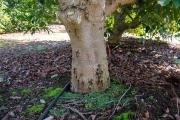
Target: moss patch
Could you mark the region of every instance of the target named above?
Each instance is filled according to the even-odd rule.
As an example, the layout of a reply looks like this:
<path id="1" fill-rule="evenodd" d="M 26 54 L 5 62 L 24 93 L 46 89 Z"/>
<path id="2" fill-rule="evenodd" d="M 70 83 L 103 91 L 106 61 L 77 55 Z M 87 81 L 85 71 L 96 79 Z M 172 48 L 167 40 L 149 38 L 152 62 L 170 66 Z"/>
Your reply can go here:
<path id="1" fill-rule="evenodd" d="M 45 106 L 44 104 L 38 104 L 36 105 L 30 106 L 29 105 L 25 111 L 26 114 L 31 115 L 41 112 Z"/>
<path id="2" fill-rule="evenodd" d="M 62 91 L 62 88 L 58 87 L 57 88 L 49 87 L 45 89 L 44 88 L 43 96 L 42 94 L 43 98 L 55 97 L 53 96 L 55 96 Z"/>
<path id="3" fill-rule="evenodd" d="M 95 92 L 87 94 L 81 94 L 69 92 L 65 92 L 62 98 L 59 99 L 58 104 L 62 104 L 70 100 L 74 100 L 76 101 L 80 100 L 82 101 L 84 105 L 84 109 L 89 110 L 93 110 L 102 108 L 110 106 L 117 103 L 124 92 L 127 90 L 125 86 L 121 84 L 113 83 L 112 83 L 111 87 L 105 91 L 101 92 Z M 121 105 L 125 106 L 129 105 L 130 102 L 133 98 L 134 91 L 131 91 L 131 93 L 127 95 L 124 99 L 121 100 Z"/>
<path id="4" fill-rule="evenodd" d="M 117 115 L 112 119 L 115 120 L 129 120 L 129 118 L 132 114 L 133 115 L 135 114 L 132 112 L 126 112 L 122 113 L 118 115 Z"/>
<path id="5" fill-rule="evenodd" d="M 21 95 L 28 95 L 32 93 L 32 90 L 29 88 L 25 88 L 27 89 L 23 89 L 21 92 Z"/>

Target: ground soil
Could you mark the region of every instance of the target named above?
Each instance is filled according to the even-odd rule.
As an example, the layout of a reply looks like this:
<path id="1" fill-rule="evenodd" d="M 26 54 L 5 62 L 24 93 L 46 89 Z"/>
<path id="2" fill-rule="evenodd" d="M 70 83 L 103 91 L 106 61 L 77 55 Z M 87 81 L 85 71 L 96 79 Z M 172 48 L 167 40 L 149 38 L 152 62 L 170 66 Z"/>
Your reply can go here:
<path id="1" fill-rule="evenodd" d="M 117 114 L 121 112 L 131 110 L 136 114 L 131 118 L 134 120 L 138 119 L 147 120 L 156 120 L 160 119 L 167 120 L 179 120 L 178 116 L 177 116 L 180 103 L 179 96 L 180 98 L 180 65 L 176 61 L 180 59 L 180 47 L 177 45 L 172 45 L 164 43 L 147 41 L 144 45 L 138 39 L 130 38 L 123 38 L 119 44 L 107 44 L 107 51 L 108 55 L 110 76 L 112 81 L 123 82 L 127 86 L 131 83 L 135 89 L 137 87 L 137 92 L 131 105 L 127 108 L 120 109 Z M 5 43 L 0 48 L 0 74 L 4 76 L 4 81 L 0 81 L 0 119 L 4 118 L 8 113 L 13 112 L 9 119 L 16 120 L 30 120 L 38 118 L 39 114 L 29 117 L 21 114 L 25 109 L 27 105 L 32 104 L 32 98 L 39 100 L 39 95 L 43 88 L 51 86 L 63 86 L 70 80 L 71 58 L 71 48 L 69 42 L 64 41 L 17 41 L 11 40 L 7 42 L 7 40 L 0 40 L 1 43 Z M 28 96 L 12 96 L 11 90 L 22 88 L 31 88 L 33 91 L 32 95 Z M 109 112 L 113 110 L 113 106 L 100 110 L 95 111 L 97 112 L 108 115 L 103 118 L 99 117 L 99 119 L 107 119 Z M 78 115 L 72 116 L 70 115 L 65 118 L 77 120 L 80 119 Z M 56 78 L 52 78 L 52 76 L 57 74 Z"/>

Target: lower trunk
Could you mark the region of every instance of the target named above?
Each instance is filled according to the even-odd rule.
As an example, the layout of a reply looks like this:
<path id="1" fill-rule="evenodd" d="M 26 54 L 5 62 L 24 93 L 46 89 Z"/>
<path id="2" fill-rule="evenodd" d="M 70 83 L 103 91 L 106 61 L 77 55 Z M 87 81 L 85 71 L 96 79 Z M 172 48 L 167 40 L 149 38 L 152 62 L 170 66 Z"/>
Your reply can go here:
<path id="1" fill-rule="evenodd" d="M 110 82 L 108 68 L 106 49 L 104 37 L 104 24 L 102 21 L 98 22 L 97 21 L 93 22 L 91 22 L 85 19 L 84 18 L 80 24 L 71 23 L 67 23 L 69 24 L 65 25 L 68 32 L 70 36 L 72 49 L 72 71 L 71 90 L 75 92 L 85 93 L 97 91 L 102 91 L 109 87 L 110 86 Z"/>

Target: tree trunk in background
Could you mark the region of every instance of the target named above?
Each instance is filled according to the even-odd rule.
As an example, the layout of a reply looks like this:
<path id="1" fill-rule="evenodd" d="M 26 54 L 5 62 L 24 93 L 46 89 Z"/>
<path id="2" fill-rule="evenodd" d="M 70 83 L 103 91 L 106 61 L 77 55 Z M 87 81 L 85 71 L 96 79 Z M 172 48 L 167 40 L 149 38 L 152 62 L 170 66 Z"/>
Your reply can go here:
<path id="1" fill-rule="evenodd" d="M 74 3 L 85 9 L 81 11 L 78 9 L 71 8 L 68 12 L 66 8 L 67 13 L 62 16 L 61 14 L 61 19 L 63 19 L 63 21 L 69 34 L 71 40 L 72 52 L 72 67 L 71 90 L 75 92 L 85 93 L 97 91 L 102 91 L 106 89 L 110 86 L 110 82 L 108 68 L 106 49 L 104 37 L 104 20 L 105 16 L 104 12 L 105 8 L 105 2 L 104 0 L 98 1 L 92 1 L 85 4 L 82 3 L 83 0 L 82 1 L 78 1 L 78 3 Z M 67 5 L 67 1 L 68 0 L 64 1 Z M 72 4 L 72 2 L 68 4 Z M 82 5 L 86 5 L 85 7 Z"/>
<path id="2" fill-rule="evenodd" d="M 134 29 L 136 28 L 140 25 L 139 18 L 137 15 L 135 18 L 132 18 L 132 22 L 127 23 L 126 20 L 126 15 L 128 15 L 123 12 L 124 11 L 120 12 L 116 11 L 114 14 L 114 26 L 112 30 L 113 32 L 112 36 L 109 38 L 109 42 L 112 43 L 117 43 L 121 40 L 122 36 L 122 34 L 126 31 L 124 30 L 130 29 Z"/>

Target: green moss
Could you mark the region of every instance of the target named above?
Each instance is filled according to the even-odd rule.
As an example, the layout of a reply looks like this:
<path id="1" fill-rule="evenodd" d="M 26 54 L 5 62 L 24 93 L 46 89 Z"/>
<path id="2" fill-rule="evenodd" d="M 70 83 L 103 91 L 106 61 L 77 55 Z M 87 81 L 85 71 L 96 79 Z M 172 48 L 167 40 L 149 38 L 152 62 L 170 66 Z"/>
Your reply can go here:
<path id="1" fill-rule="evenodd" d="M 63 114 L 68 110 L 63 108 L 62 109 L 54 108 L 50 110 L 50 114 L 54 116 L 59 116 Z"/>
<path id="2" fill-rule="evenodd" d="M 174 59 L 174 63 L 178 65 L 180 65 L 180 59 Z"/>
<path id="3" fill-rule="evenodd" d="M 154 102 L 156 99 L 154 96 L 150 96 L 145 99 L 150 102 Z"/>
<path id="4" fill-rule="evenodd" d="M 11 92 L 12 96 L 17 96 L 19 94 L 15 91 L 13 91 Z"/>
<path id="5" fill-rule="evenodd" d="M 63 104 L 65 101 L 72 100 L 72 99 L 79 100 L 83 101 L 84 105 L 84 108 L 88 110 L 92 110 L 100 108 L 103 108 L 117 103 L 120 97 L 126 91 L 126 87 L 122 84 L 112 83 L 111 87 L 105 91 L 101 92 L 95 92 L 87 94 L 82 95 L 82 94 L 67 92 L 64 93 L 63 98 L 61 98 L 58 102 L 59 104 Z M 126 106 L 128 106 L 131 100 L 132 100 L 135 93 L 134 92 L 136 91 L 132 90 L 133 93 L 130 92 L 128 95 L 128 96 L 121 100 L 121 105 Z"/>
<path id="6" fill-rule="evenodd" d="M 37 104 L 39 105 L 28 106 L 26 110 L 25 109 L 26 114 L 31 115 L 41 112 L 45 106 L 44 104 Z"/>
<path id="7" fill-rule="evenodd" d="M 126 113 L 122 113 L 119 115 L 115 116 L 113 120 L 129 120 L 129 116 L 133 115 L 135 113 L 131 112 L 124 112 Z"/>
<path id="8" fill-rule="evenodd" d="M 28 95 L 32 93 L 32 90 L 29 88 L 25 88 L 27 89 L 23 89 L 21 92 L 21 95 Z"/>
<path id="9" fill-rule="evenodd" d="M 48 87 L 50 88 L 45 89 L 43 95 L 44 98 L 54 97 L 55 96 L 62 91 L 62 88 L 57 87 L 59 88 Z"/>

